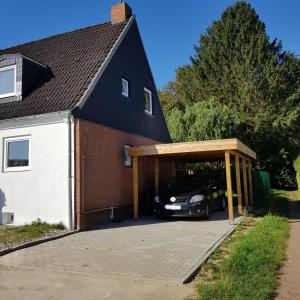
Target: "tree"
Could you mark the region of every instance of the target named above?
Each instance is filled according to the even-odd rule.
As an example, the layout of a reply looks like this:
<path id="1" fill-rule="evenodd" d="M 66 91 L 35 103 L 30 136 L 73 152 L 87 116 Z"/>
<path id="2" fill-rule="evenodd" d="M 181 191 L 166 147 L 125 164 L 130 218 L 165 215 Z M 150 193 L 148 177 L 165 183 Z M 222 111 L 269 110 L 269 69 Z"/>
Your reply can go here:
<path id="1" fill-rule="evenodd" d="M 172 111 L 168 120 L 171 136 L 175 142 L 202 140 L 217 139 L 237 137 L 242 129 L 242 123 L 237 114 L 235 114 L 226 106 L 213 98 L 206 102 L 198 102 L 190 106 L 187 106 L 185 111 L 183 112 L 177 109 Z"/>
<path id="2" fill-rule="evenodd" d="M 168 83 L 166 85 L 160 92 L 159 90 L 159 95 L 163 109 L 167 117 L 168 117 L 172 110 L 176 108 L 181 111 L 183 111 L 187 105 L 190 105 L 197 95 L 192 94 L 194 90 L 192 80 L 193 73 L 190 66 L 186 65 L 186 66 L 179 67 L 176 71 L 176 80 Z"/>
<path id="3" fill-rule="evenodd" d="M 180 121 L 174 119 L 179 116 L 179 112 L 172 113 L 172 105 L 168 106 L 167 117 L 171 125 L 189 120 L 191 128 L 197 128 L 195 133 L 175 128 L 181 136 L 174 139 L 184 139 L 183 132 L 187 141 L 192 137 L 204 138 L 227 135 L 222 131 L 212 133 L 211 126 L 203 127 L 191 123 L 198 120 L 195 114 L 199 114 L 201 120 L 205 120 L 205 114 L 210 120 L 217 109 L 221 108 L 195 106 L 195 103 L 205 103 L 212 98 L 230 111 L 230 117 L 241 121 L 238 131 L 231 132 L 228 128 L 230 134 L 234 134 L 246 143 L 256 151 L 259 159 L 258 167 L 270 169 L 275 176 L 282 176 L 291 177 L 293 173 L 293 161 L 297 156 L 300 150 L 299 142 L 300 122 L 300 60 L 291 53 L 283 51 L 282 44 L 277 39 L 270 41 L 263 23 L 251 5 L 242 0 L 223 11 L 220 19 L 216 21 L 201 35 L 199 44 L 195 49 L 195 53 L 191 59 L 191 64 L 178 69 L 176 73 L 176 81 L 169 84 L 174 88 L 172 96 L 180 105 L 174 107 L 182 112 Z M 162 96 L 165 100 L 168 96 L 168 91 L 164 90 Z M 219 116 L 221 125 L 225 122 L 221 114 Z M 187 129 L 187 125 L 183 123 L 183 128 Z"/>

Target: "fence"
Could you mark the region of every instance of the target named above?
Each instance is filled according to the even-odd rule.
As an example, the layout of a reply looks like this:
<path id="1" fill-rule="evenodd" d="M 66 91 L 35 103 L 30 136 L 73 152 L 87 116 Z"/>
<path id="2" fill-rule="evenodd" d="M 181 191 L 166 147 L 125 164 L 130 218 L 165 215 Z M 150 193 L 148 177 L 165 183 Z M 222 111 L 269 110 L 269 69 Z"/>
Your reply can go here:
<path id="1" fill-rule="evenodd" d="M 252 172 L 253 183 L 253 187 L 254 199 L 257 198 L 259 198 L 263 196 L 269 192 L 271 188 L 270 172 L 259 170 L 253 169 Z"/>

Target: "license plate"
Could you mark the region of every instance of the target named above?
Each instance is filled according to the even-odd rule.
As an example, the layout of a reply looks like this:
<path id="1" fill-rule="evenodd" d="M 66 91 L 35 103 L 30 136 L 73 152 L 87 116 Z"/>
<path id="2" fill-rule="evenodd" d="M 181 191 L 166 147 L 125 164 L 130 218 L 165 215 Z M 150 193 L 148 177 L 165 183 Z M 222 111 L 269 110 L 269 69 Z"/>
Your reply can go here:
<path id="1" fill-rule="evenodd" d="M 181 210 L 181 206 L 179 205 L 165 205 L 165 209 L 170 210 Z"/>

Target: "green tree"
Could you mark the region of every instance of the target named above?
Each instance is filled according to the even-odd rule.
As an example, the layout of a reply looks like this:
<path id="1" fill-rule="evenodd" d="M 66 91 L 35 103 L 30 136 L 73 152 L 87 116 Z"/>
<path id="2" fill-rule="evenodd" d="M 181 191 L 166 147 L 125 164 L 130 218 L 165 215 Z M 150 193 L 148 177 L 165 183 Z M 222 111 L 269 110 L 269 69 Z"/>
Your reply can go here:
<path id="1" fill-rule="evenodd" d="M 226 106 L 213 98 L 206 102 L 198 102 L 190 106 L 187 106 L 184 112 L 177 109 L 172 111 L 168 120 L 170 132 L 173 140 L 177 142 L 186 141 L 204 140 L 237 137 L 242 129 L 243 124 L 238 115 L 234 113 Z"/>
<path id="2" fill-rule="evenodd" d="M 236 136 L 252 147 L 257 152 L 259 160 L 258 165 L 262 168 L 269 168 L 275 176 L 289 177 L 293 176 L 293 161 L 299 153 L 300 111 L 300 60 L 291 53 L 283 51 L 281 43 L 276 40 L 270 41 L 263 23 L 251 5 L 244 1 L 238 1 L 223 12 L 220 19 L 216 21 L 201 35 L 199 44 L 195 49 L 195 53 L 191 59 L 191 64 L 177 70 L 175 82 L 171 83 L 173 87 L 173 96 L 181 106 L 175 107 L 182 112 L 183 120 L 186 113 L 191 115 L 190 121 L 197 122 L 194 111 L 201 115 L 201 119 L 205 119 L 204 113 L 194 107 L 194 103 L 211 101 L 211 97 L 231 111 L 231 119 L 235 117 L 240 120 L 239 130 L 234 132 Z M 203 128 L 201 132 L 193 135 L 190 131 L 185 133 L 187 141 L 191 136 L 205 138 L 217 136 L 226 136 L 226 134 L 213 135 L 210 126 Z M 171 104 L 168 108 L 167 118 L 175 124 L 174 117 Z M 205 113 L 209 120 L 215 109 L 209 106 Z M 167 98 L 168 91 L 164 91 L 162 97 Z M 184 130 L 175 129 L 182 134 Z M 220 114 L 220 123 L 224 122 Z M 228 133 L 233 134 L 229 129 Z"/>
<path id="3" fill-rule="evenodd" d="M 176 108 L 182 112 L 188 104 L 189 105 L 193 102 L 196 97 L 194 93 L 195 90 L 193 84 L 193 73 L 191 70 L 191 66 L 186 65 L 186 66 L 179 67 L 176 71 L 176 80 L 168 83 L 166 85 L 163 89 L 159 91 L 159 97 L 164 111 L 167 117 L 168 117 L 172 110 Z"/>

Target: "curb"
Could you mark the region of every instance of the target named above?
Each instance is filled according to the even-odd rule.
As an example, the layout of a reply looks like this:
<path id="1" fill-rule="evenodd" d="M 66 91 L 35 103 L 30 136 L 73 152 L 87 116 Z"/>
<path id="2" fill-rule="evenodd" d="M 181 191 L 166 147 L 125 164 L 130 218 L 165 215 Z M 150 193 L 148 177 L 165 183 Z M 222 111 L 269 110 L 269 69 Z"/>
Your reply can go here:
<path id="1" fill-rule="evenodd" d="M 228 237 L 234 232 L 236 225 L 240 222 L 237 222 L 218 240 L 210 247 L 204 255 L 199 258 L 191 269 L 185 273 L 181 279 L 180 278 L 180 283 L 183 284 L 190 283 L 194 278 L 198 272 L 201 266 L 210 256 L 219 245 Z"/>
<path id="2" fill-rule="evenodd" d="M 68 232 L 58 235 L 51 237 L 46 238 L 38 240 L 31 241 L 14 247 L 2 250 L 0 250 L 0 257 L 16 251 L 19 250 L 27 248 L 44 243 L 50 241 L 62 238 L 79 232 L 79 230 L 74 230 L 69 232 Z"/>

